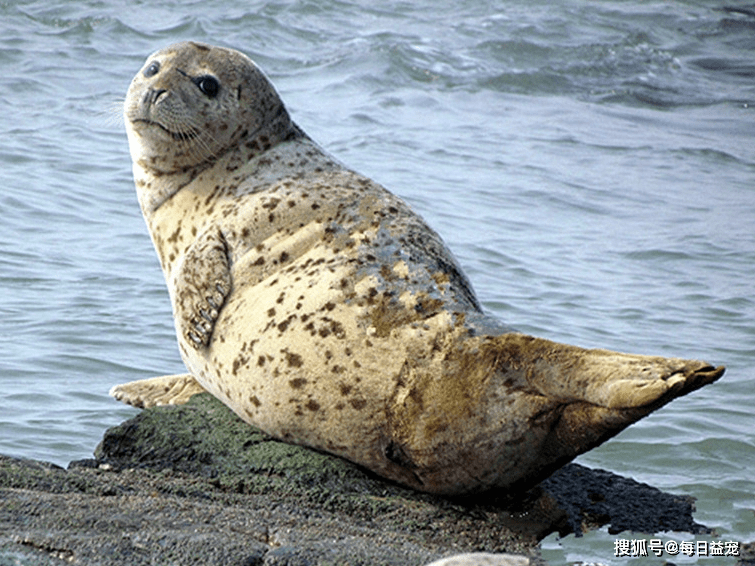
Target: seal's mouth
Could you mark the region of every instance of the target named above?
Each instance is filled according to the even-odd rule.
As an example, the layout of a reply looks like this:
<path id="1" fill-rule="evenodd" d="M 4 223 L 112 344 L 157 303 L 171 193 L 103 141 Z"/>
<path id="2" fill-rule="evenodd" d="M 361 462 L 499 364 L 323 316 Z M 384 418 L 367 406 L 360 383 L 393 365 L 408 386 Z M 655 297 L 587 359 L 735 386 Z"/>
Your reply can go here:
<path id="1" fill-rule="evenodd" d="M 171 136 L 174 140 L 181 141 L 189 141 L 198 137 L 199 133 L 196 129 L 192 128 L 188 131 L 182 132 L 175 132 L 158 122 L 146 119 L 136 119 L 132 120 L 132 124 L 140 123 L 152 126 L 156 126 Z"/>

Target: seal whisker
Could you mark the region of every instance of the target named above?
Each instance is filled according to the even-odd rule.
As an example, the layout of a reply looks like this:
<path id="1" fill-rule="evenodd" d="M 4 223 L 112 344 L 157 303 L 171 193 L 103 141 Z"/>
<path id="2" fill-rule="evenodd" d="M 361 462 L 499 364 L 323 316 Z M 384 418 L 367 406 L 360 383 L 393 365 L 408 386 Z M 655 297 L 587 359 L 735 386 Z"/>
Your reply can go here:
<path id="1" fill-rule="evenodd" d="M 220 144 L 218 140 L 213 137 L 210 133 L 200 129 L 197 129 L 196 145 L 197 157 L 207 160 L 217 158 L 221 150 Z"/>
<path id="2" fill-rule="evenodd" d="M 177 135 L 181 137 L 181 141 L 186 142 L 187 149 L 191 154 L 191 159 L 196 162 L 202 162 L 215 159 L 221 150 L 221 143 L 210 132 L 205 129 L 196 117 L 186 116 L 181 124 L 176 124 L 175 129 Z"/>
<path id="3" fill-rule="evenodd" d="M 125 97 L 117 97 L 112 100 L 108 101 L 96 115 L 98 124 L 109 129 L 116 127 L 121 128 L 124 126 L 123 106 L 125 101 Z"/>

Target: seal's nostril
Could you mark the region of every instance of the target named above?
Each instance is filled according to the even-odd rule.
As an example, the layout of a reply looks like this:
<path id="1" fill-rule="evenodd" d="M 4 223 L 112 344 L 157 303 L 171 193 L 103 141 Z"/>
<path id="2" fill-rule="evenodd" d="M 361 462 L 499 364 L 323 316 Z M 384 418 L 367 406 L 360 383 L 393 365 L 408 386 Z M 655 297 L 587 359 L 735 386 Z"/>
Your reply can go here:
<path id="1" fill-rule="evenodd" d="M 158 100 L 164 96 L 168 91 L 165 89 L 148 89 L 144 94 L 142 99 L 142 103 L 146 106 L 150 106 L 156 104 Z"/>
<path id="2" fill-rule="evenodd" d="M 161 98 L 167 93 L 167 89 L 157 89 L 151 91 L 151 104 L 156 104 L 160 98 Z"/>

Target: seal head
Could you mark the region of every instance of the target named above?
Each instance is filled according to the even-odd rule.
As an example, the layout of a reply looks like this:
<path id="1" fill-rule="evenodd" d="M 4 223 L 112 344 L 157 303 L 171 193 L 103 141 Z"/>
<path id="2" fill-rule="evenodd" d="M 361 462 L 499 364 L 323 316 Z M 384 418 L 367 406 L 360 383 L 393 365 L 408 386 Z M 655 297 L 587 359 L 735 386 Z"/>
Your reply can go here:
<path id="1" fill-rule="evenodd" d="M 231 149 L 246 146 L 246 159 L 293 135 L 297 131 L 276 91 L 260 69 L 245 54 L 196 42 L 182 42 L 153 53 L 132 81 L 128 91 L 124 111 L 132 161 L 155 176 L 183 174 L 191 178 L 214 163 Z M 153 193 L 143 199 L 155 210 L 171 193 L 157 195 Z"/>

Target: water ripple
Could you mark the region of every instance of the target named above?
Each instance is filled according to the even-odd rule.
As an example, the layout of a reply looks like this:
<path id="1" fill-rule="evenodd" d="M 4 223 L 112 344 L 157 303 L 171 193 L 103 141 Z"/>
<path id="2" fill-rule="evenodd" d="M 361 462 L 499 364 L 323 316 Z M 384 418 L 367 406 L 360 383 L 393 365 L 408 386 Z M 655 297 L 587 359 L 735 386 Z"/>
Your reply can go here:
<path id="1" fill-rule="evenodd" d="M 753 131 L 755 36 L 753 11 L 691 2 L 469 2 L 461 3 L 326 1 L 239 2 L 215 0 L 185 3 L 168 0 L 132 5 L 119 0 L 80 2 L 26 0 L 0 4 L 0 99 L 5 117 L 0 126 L 0 301 L 5 349 L 0 366 L 0 452 L 57 461 L 89 456 L 105 429 L 134 413 L 106 397 L 113 383 L 182 371 L 165 284 L 136 203 L 125 139 L 112 110 L 147 54 L 171 42 L 190 38 L 240 48 L 260 63 L 282 93 L 297 122 L 339 158 L 404 197 L 442 234 L 466 269 L 485 307 L 521 331 L 589 346 L 708 359 L 729 366 L 723 381 L 669 405 L 583 457 L 584 462 L 698 498 L 696 518 L 730 537 L 750 537 L 754 531 L 752 377 L 755 364 L 755 213 Z M 605 557 L 614 538 L 596 532 L 578 543 Z"/>

